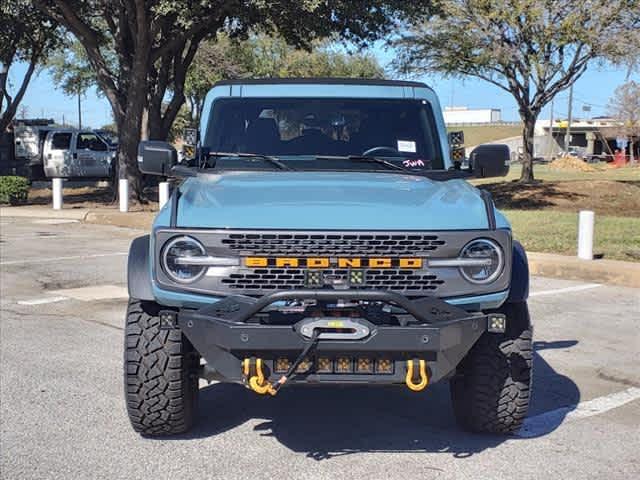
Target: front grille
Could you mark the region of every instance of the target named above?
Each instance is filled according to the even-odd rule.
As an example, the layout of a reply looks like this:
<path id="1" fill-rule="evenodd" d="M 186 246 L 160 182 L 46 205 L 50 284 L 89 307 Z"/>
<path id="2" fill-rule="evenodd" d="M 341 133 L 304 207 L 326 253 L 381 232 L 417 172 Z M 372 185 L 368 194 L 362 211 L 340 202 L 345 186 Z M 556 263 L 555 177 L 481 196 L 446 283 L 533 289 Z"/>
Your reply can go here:
<path id="1" fill-rule="evenodd" d="M 383 230 L 364 231 L 350 230 L 251 230 L 229 229 L 181 229 L 158 229 L 155 233 L 155 274 L 160 288 L 209 295 L 245 295 L 257 297 L 280 290 L 333 289 L 374 289 L 394 291 L 413 298 L 429 295 L 452 297 L 492 293 L 508 289 L 511 272 L 511 239 L 509 230 L 429 231 L 407 230 L 403 231 Z M 188 235 L 198 239 L 211 257 L 239 257 L 239 265 L 231 267 L 213 267 L 193 284 L 177 284 L 164 273 L 160 260 L 163 246 L 173 238 L 182 235 Z M 490 238 L 503 246 L 506 268 L 498 281 L 486 286 L 472 284 L 462 277 L 457 267 L 429 268 L 429 259 L 456 258 L 467 243 L 476 238 Z M 313 268 L 306 268 L 309 258 L 330 259 L 327 267 L 317 265 Z M 298 264 L 283 265 L 276 263 L 278 259 L 298 259 Z M 423 259 L 423 268 L 414 268 L 406 260 Z M 370 259 L 391 259 L 390 266 L 374 262 L 370 267 Z M 252 260 L 269 259 L 266 263 L 247 263 L 248 257 L 259 257 Z M 322 272 L 323 278 L 316 280 L 310 272 Z M 365 276 L 362 283 L 358 274 L 351 276 L 355 272 L 363 272 Z M 362 262 L 354 264 L 351 260 L 358 258 Z"/>
<path id="2" fill-rule="evenodd" d="M 249 273 L 233 273 L 222 279 L 221 283 L 230 289 L 246 291 L 285 290 L 306 288 L 305 275 L 305 269 L 270 269 L 256 269 Z M 386 289 L 415 295 L 422 291 L 434 291 L 445 282 L 438 279 L 436 275 L 410 270 L 385 269 L 383 270 L 366 270 L 364 282 L 362 285 L 350 285 L 351 289 Z M 349 271 L 345 269 L 326 269 L 321 271 L 325 275 L 338 276 L 347 276 Z"/>
<path id="3" fill-rule="evenodd" d="M 306 233 L 302 234 L 286 233 L 232 233 L 220 241 L 228 249 L 238 254 L 265 255 L 294 255 L 303 256 L 326 255 L 338 255 L 345 254 L 350 256 L 369 255 L 418 256 L 431 254 L 446 243 L 435 235 L 425 234 L 378 234 Z"/>

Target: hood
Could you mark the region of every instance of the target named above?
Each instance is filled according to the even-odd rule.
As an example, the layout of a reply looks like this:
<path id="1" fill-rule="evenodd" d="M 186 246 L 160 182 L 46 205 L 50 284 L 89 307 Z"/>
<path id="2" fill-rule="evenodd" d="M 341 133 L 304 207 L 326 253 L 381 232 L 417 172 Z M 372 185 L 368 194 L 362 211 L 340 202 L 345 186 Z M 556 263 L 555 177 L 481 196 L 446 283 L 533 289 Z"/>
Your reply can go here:
<path id="1" fill-rule="evenodd" d="M 484 203 L 477 189 L 462 180 L 436 181 L 422 177 L 391 173 L 335 172 L 232 172 L 220 174 L 204 175 L 188 179 L 181 185 L 177 216 L 177 226 L 188 228 L 287 229 L 358 230 L 442 230 L 485 229 L 489 226 Z M 170 201 L 157 217 L 156 226 L 169 226 Z M 506 226 L 504 218 L 497 214 L 498 229 Z"/>

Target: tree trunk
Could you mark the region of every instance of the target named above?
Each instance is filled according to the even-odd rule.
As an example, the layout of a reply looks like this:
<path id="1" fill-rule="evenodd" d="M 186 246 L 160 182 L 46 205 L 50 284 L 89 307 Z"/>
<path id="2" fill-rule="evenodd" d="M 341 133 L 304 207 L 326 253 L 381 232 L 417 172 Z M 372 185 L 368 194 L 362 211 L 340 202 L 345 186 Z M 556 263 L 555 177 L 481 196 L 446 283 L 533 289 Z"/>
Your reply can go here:
<path id="1" fill-rule="evenodd" d="M 118 122 L 119 141 L 118 148 L 118 178 L 123 179 L 128 179 L 130 187 L 131 196 L 139 200 L 143 200 L 141 176 L 137 164 L 137 151 L 140 138 L 142 115 L 142 109 L 137 106 L 132 106 L 130 100 L 126 115 L 122 122 Z M 139 113 L 135 112 L 139 109 Z"/>
<path id="2" fill-rule="evenodd" d="M 533 166 L 534 150 L 534 143 L 535 125 L 537 117 L 537 114 L 528 113 L 521 116 L 523 121 L 522 138 L 523 142 L 522 167 L 521 174 L 519 181 L 524 183 L 533 182 L 534 180 Z"/>
<path id="3" fill-rule="evenodd" d="M 162 114 L 160 109 L 150 108 L 148 116 L 148 132 L 150 140 L 159 140 L 166 141 L 168 134 L 168 130 L 165 130 L 164 125 Z"/>
<path id="4" fill-rule="evenodd" d="M 141 129 L 141 139 L 142 141 L 149 140 L 149 110 L 146 106 L 143 111 Z"/>
<path id="5" fill-rule="evenodd" d="M 0 133 L 4 133 L 15 116 L 18 108 L 29 84 L 35 69 L 39 55 L 39 52 L 33 54 L 29 62 L 27 70 L 20 84 L 20 86 L 15 96 L 11 99 L 5 90 L 0 93 L 5 97 L 7 104 L 5 111 L 3 111 L 0 117 Z M 10 65 L 10 63 L 5 64 L 7 78 Z M 2 81 L 6 83 L 6 79 Z"/>
<path id="6" fill-rule="evenodd" d="M 117 118 L 119 136 L 118 155 L 119 179 L 127 178 L 129 182 L 131 197 L 143 202 L 147 200 L 143 194 L 143 187 L 142 176 L 137 164 L 137 152 L 141 134 L 144 111 L 147 104 L 147 73 L 150 44 L 139 40 L 138 50 L 135 54 L 127 92 L 127 99 L 125 111 L 123 117 Z"/>

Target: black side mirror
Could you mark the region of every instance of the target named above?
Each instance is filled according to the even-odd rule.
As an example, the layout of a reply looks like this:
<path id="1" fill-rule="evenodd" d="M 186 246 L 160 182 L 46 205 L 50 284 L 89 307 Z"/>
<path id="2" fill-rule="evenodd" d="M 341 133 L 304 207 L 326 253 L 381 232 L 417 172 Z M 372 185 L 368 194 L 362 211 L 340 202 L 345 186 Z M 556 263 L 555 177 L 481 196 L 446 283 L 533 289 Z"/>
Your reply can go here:
<path id="1" fill-rule="evenodd" d="M 138 166 L 141 172 L 145 174 L 152 175 L 165 176 L 169 175 L 171 168 L 177 164 L 177 153 L 173 146 L 166 142 L 162 141 L 144 141 L 139 143 L 138 152 Z"/>
<path id="2" fill-rule="evenodd" d="M 509 146 L 501 144 L 489 144 L 476 147 L 471 153 L 469 159 L 469 169 L 474 176 L 482 178 L 493 177 L 506 176 L 509 171 L 510 155 Z"/>

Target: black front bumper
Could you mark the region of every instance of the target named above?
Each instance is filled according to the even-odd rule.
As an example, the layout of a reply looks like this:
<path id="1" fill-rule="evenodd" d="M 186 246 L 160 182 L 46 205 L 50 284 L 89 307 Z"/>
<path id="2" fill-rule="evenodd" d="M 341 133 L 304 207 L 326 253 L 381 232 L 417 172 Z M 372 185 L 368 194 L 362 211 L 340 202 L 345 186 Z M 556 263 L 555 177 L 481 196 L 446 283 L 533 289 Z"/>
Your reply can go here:
<path id="1" fill-rule="evenodd" d="M 199 310 L 181 310 L 178 315 L 178 324 L 186 336 L 207 362 L 206 372 L 210 378 L 233 382 L 242 382 L 241 360 L 252 357 L 263 359 L 270 380 L 276 380 L 281 375 L 274 373 L 275 358 L 295 358 L 310 340 L 300 331 L 308 319 L 289 325 L 265 325 L 256 321 L 257 315 L 275 302 L 294 299 L 299 300 L 336 301 L 361 300 L 386 303 L 406 311 L 397 325 L 377 325 L 364 318 L 356 319 L 369 333 L 363 338 L 354 340 L 320 339 L 314 356 L 333 358 L 339 357 L 376 359 L 383 358 L 391 360 L 394 367 L 391 373 L 316 373 L 312 367 L 309 371 L 295 376 L 291 383 L 350 383 L 391 384 L 404 382 L 406 361 L 410 359 L 423 359 L 427 361 L 430 382 L 438 381 L 452 372 L 470 348 L 487 329 L 487 315 L 470 313 L 434 297 L 427 297 L 412 301 L 401 295 L 387 291 L 366 291 L 304 290 L 279 292 L 257 299 L 239 296 L 230 297 Z"/>

